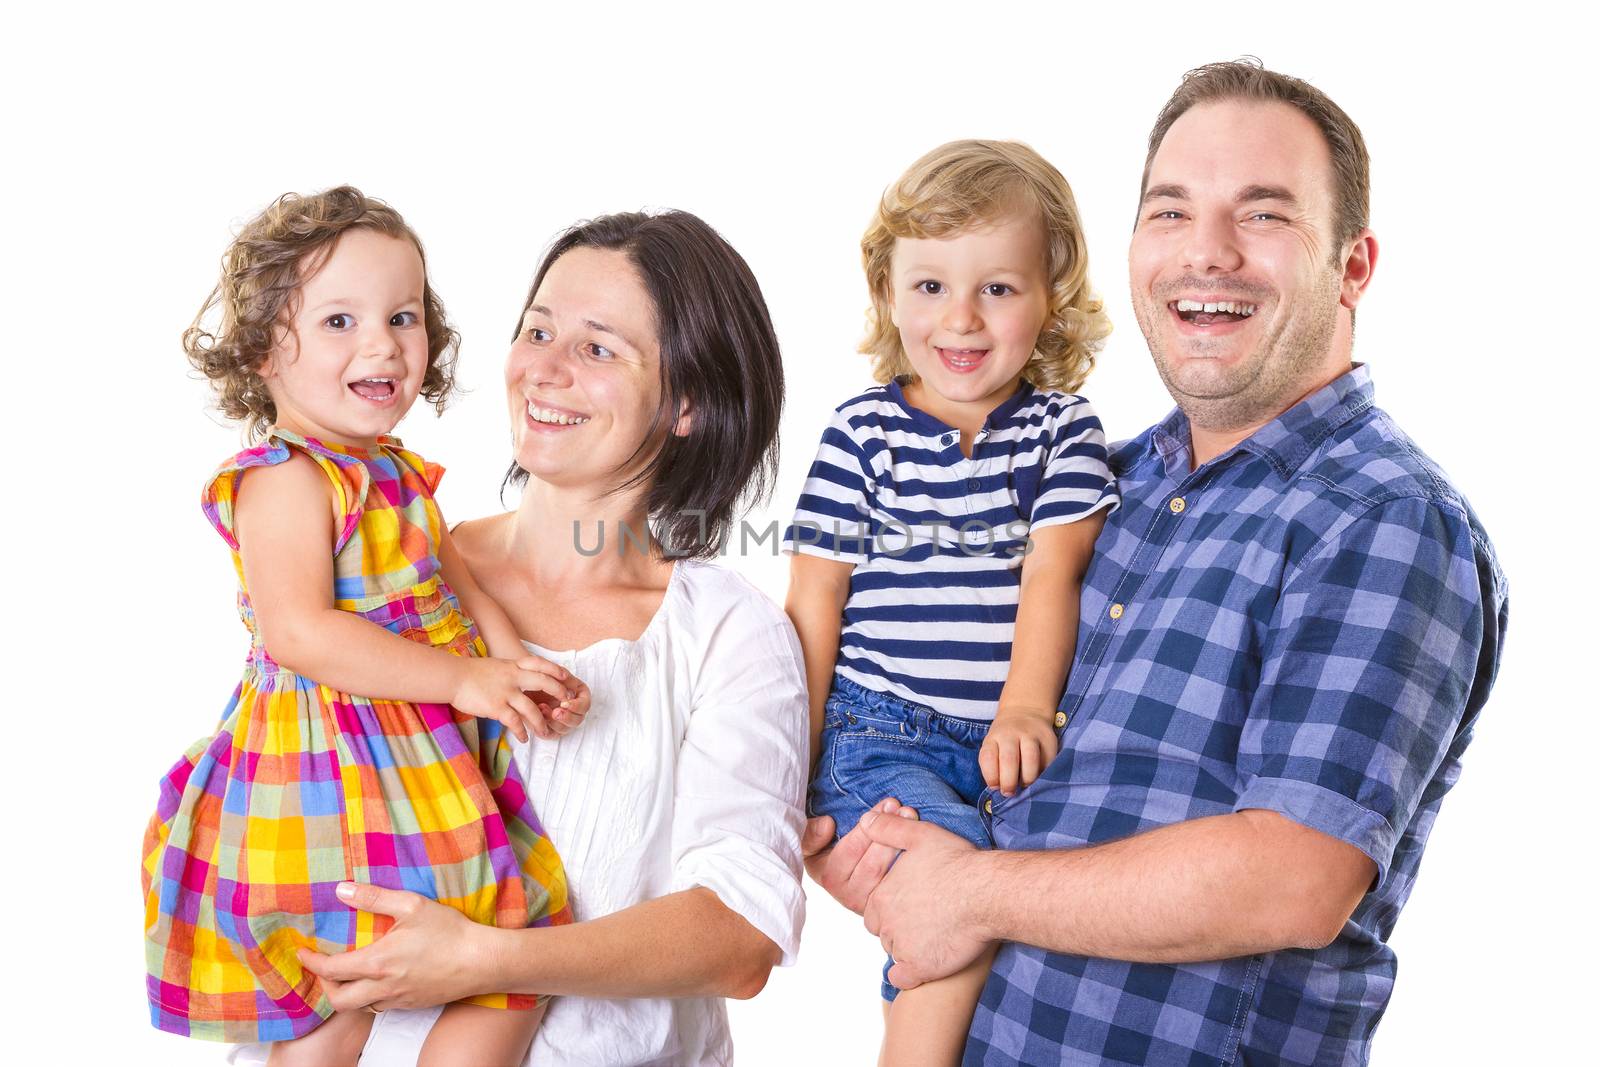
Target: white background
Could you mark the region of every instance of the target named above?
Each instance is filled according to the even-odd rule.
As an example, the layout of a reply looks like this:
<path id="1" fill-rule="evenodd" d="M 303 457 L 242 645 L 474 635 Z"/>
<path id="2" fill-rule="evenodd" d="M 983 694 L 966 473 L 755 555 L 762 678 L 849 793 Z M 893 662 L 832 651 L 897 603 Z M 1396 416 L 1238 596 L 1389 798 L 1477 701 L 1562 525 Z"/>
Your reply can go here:
<path id="1" fill-rule="evenodd" d="M 237 429 L 214 421 L 176 343 L 208 290 L 231 230 L 279 193 L 351 182 L 399 207 L 426 241 L 433 280 L 465 338 L 460 377 L 469 391 L 440 421 L 419 409 L 401 429 L 410 445 L 450 468 L 441 503 L 455 519 L 493 511 L 508 446 L 499 366 L 540 250 L 559 229 L 579 218 L 649 205 L 692 209 L 727 235 L 762 281 L 786 355 L 789 396 L 779 491 L 757 524 L 790 508 L 828 409 L 868 381 L 855 349 L 865 302 L 856 244 L 879 190 L 928 147 L 961 135 L 1025 139 L 1065 171 L 1086 217 L 1093 276 L 1117 328 L 1086 388 L 1114 438 L 1137 433 L 1169 408 L 1127 302 L 1124 256 L 1149 123 L 1185 69 L 1248 52 L 1326 89 L 1362 125 L 1374 158 L 1373 218 L 1382 254 L 1361 313 L 1356 355 L 1373 365 L 1380 403 L 1443 465 L 1480 511 L 1512 580 L 1513 618 L 1502 674 L 1395 937 L 1400 981 L 1375 1044 L 1375 1063 L 1569 1063 L 1594 1010 L 1592 751 L 1593 484 L 1584 443 L 1594 435 L 1594 168 L 1575 146 L 1593 141 L 1592 61 L 1573 50 L 1597 28 L 1529 3 L 1477 12 L 1465 5 L 1150 6 L 1132 12 L 962 3 L 617 8 L 575 4 L 516 15 L 405 4 L 326 10 L 279 2 L 251 14 L 226 7 L 56 6 L 48 18 L 8 16 L 3 70 L 5 403 L 7 613 L 6 992 L 10 1062 L 209 1063 L 217 1049 L 151 1031 L 142 994 L 138 844 L 159 775 L 220 710 L 244 650 L 226 552 L 196 506 L 202 476 L 240 444 Z M 876 943 L 814 888 L 802 961 L 732 1013 L 742 1064 L 869 1063 L 877 1042 Z M 764 550 L 731 563 L 781 600 L 786 568 Z"/>

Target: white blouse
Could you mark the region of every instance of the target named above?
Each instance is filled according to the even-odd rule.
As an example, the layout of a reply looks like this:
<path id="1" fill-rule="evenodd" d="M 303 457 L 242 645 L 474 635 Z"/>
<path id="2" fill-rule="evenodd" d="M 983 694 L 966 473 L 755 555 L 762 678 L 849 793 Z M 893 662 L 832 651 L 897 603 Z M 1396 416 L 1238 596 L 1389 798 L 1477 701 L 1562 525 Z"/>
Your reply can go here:
<path id="1" fill-rule="evenodd" d="M 516 744 L 516 757 L 537 815 L 562 856 L 577 921 L 593 919 L 672 892 L 703 885 L 775 943 L 788 966 L 796 956 L 806 904 L 800 882 L 808 707 L 800 646 L 784 612 L 739 575 L 716 564 L 677 562 L 661 605 L 639 640 L 605 639 L 583 649 L 557 652 L 528 643 L 529 649 L 564 666 L 591 686 L 592 708 L 583 725 L 561 739 Z M 553 997 L 526 1063 L 578 1067 L 730 1064 L 732 1048 L 723 998 L 609 1000 Z M 384 1012 L 378 1017 L 362 1057 L 362 1067 L 411 1067 L 439 1009 Z"/>

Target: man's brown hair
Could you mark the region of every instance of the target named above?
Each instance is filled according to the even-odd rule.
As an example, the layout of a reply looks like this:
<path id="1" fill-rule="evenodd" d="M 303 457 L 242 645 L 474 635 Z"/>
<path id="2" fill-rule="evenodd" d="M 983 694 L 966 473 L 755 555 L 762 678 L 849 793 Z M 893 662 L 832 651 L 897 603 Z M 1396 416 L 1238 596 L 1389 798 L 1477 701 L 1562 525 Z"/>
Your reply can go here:
<path id="1" fill-rule="evenodd" d="M 1325 94 L 1305 81 L 1264 68 L 1259 59 L 1247 57 L 1236 61 L 1207 64 L 1189 71 L 1162 109 L 1151 132 L 1140 190 L 1141 201 L 1147 188 L 1152 162 L 1170 127 L 1187 111 L 1198 105 L 1234 100 L 1285 103 L 1304 114 L 1320 131 L 1330 152 L 1334 190 L 1334 253 L 1369 224 L 1370 158 L 1359 127 Z"/>

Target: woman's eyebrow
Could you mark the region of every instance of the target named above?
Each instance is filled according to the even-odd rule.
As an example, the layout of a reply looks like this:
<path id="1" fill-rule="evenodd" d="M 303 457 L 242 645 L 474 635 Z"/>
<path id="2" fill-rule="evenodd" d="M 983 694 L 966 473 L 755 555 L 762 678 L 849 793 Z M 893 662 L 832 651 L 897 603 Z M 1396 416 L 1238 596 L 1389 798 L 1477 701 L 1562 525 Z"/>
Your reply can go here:
<path id="1" fill-rule="evenodd" d="M 581 319 L 581 323 L 586 327 L 597 332 L 602 332 L 615 337 L 637 351 L 638 347 L 623 332 L 602 322 L 591 319 Z M 533 304 L 528 307 L 525 313 L 537 313 L 548 318 L 554 318 L 553 314 L 547 306 Z"/>

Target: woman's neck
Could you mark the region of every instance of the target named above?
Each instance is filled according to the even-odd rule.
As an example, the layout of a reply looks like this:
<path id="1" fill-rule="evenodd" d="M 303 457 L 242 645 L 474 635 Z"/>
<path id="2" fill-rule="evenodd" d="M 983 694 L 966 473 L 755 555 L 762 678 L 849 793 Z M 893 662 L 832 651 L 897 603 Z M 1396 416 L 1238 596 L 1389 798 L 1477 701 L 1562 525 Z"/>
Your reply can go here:
<path id="1" fill-rule="evenodd" d="M 650 535 L 642 491 L 625 491 L 595 498 L 591 489 L 566 489 L 530 478 L 511 520 L 507 550 L 536 583 L 546 588 L 580 589 L 614 586 L 655 586 L 671 568 Z"/>

